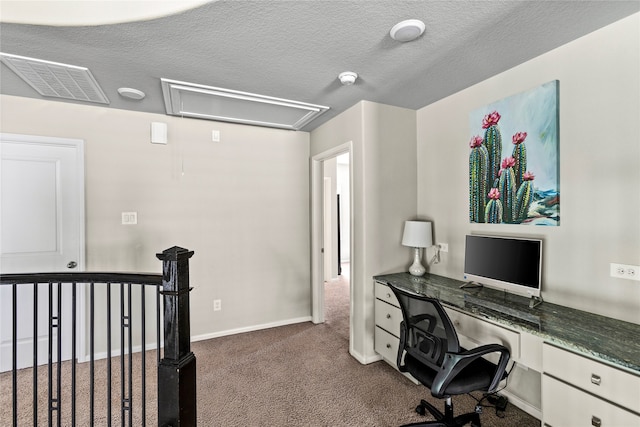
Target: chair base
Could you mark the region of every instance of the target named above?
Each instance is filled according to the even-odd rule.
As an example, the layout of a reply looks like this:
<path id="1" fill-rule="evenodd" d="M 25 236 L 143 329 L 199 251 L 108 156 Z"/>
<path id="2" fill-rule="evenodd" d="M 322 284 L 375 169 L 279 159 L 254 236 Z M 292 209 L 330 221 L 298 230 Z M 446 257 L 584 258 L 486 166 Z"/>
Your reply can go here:
<path id="1" fill-rule="evenodd" d="M 421 415 L 425 415 L 427 411 L 432 414 L 435 419 L 434 421 L 422 422 L 407 424 L 401 427 L 462 427 L 471 422 L 471 427 L 481 427 L 479 412 L 468 413 L 454 417 L 453 414 L 453 407 L 451 398 L 447 398 L 445 402 L 445 412 L 443 413 L 434 406 L 425 400 L 421 400 L 420 404 L 416 408 L 416 412 Z"/>

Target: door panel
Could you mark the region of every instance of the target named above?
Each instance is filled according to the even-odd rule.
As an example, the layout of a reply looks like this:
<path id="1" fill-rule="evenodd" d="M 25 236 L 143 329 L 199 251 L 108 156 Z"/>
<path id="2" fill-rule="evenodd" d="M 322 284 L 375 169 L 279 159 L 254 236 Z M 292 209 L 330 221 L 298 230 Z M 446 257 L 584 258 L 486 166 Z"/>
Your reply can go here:
<path id="1" fill-rule="evenodd" d="M 69 262 L 75 262 L 77 271 L 84 268 L 84 219 L 83 150 L 82 141 L 19 135 L 0 134 L 0 274 L 67 271 Z M 17 323 L 18 367 L 32 366 L 33 357 L 34 285 L 19 285 L 17 293 Z M 0 290 L 0 371 L 11 369 L 12 316 L 12 288 L 3 285 Z M 52 316 L 60 317 L 63 360 L 69 359 L 71 354 L 71 291 L 68 285 L 61 295 L 61 311 L 58 312 L 58 288 L 54 285 L 51 289 L 53 297 Z M 49 285 L 39 285 L 37 291 L 37 314 L 38 364 L 46 363 L 48 351 Z M 57 339 L 58 330 L 54 328 L 54 343 Z"/>

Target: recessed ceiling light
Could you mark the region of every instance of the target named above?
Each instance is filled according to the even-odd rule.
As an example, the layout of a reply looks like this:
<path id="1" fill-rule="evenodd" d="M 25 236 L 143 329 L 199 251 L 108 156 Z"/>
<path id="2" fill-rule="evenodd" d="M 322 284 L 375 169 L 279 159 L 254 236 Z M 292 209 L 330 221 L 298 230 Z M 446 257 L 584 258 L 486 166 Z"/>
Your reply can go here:
<path id="1" fill-rule="evenodd" d="M 145 93 L 139 90 L 131 88 L 127 88 L 123 87 L 118 89 L 118 93 L 123 97 L 135 100 L 140 100 L 144 98 L 145 97 Z"/>
<path id="2" fill-rule="evenodd" d="M 390 35 L 392 39 L 402 42 L 406 42 L 411 41 L 416 39 L 423 34 L 425 29 L 425 25 L 422 21 L 415 19 L 410 19 L 397 23 L 399 24 L 394 25 L 390 31 Z"/>

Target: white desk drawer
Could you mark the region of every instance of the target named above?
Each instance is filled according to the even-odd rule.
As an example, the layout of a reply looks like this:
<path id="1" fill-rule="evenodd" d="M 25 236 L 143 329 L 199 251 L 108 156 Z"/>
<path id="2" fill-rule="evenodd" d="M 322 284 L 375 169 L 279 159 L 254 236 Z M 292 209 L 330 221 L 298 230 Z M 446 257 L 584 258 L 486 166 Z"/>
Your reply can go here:
<path id="1" fill-rule="evenodd" d="M 545 425 L 553 427 L 583 427 L 587 426 L 606 427 L 640 427 L 640 416 L 612 404 L 546 375 L 542 377 L 542 408 Z"/>
<path id="2" fill-rule="evenodd" d="M 543 366 L 544 372 L 569 383 L 581 389 L 636 412 L 640 413 L 640 377 L 630 373 L 582 356 L 576 353 L 544 343 L 543 348 Z"/>
<path id="3" fill-rule="evenodd" d="M 383 301 L 376 299 L 375 302 L 375 325 L 384 329 L 397 337 L 400 335 L 400 324 L 403 319 L 402 313 L 400 309 L 396 307 L 386 303 Z"/>
<path id="4" fill-rule="evenodd" d="M 376 281 L 375 284 L 375 298 L 379 299 L 398 307 L 400 306 L 399 303 L 392 290 L 386 285 Z"/>
<path id="5" fill-rule="evenodd" d="M 399 339 L 378 327 L 375 327 L 374 346 L 375 351 L 383 357 L 387 363 L 396 369 L 398 369 L 396 363 L 399 344 Z M 408 373 L 403 373 L 403 375 L 415 384 L 419 384 L 419 382 L 412 376 Z"/>
<path id="6" fill-rule="evenodd" d="M 503 345 L 509 349 L 511 360 L 518 360 L 520 357 L 520 337 L 519 333 L 471 316 L 462 313 L 453 309 L 445 308 L 458 334 L 461 345 L 468 349 L 487 344 L 499 344 Z M 496 364 L 498 356 L 495 355 L 496 360 L 490 359 Z"/>
<path id="7" fill-rule="evenodd" d="M 382 329 L 376 326 L 375 330 L 374 341 L 374 347 L 375 351 L 388 361 L 395 367 L 397 367 L 396 363 L 399 344 L 399 338 L 394 336 Z"/>

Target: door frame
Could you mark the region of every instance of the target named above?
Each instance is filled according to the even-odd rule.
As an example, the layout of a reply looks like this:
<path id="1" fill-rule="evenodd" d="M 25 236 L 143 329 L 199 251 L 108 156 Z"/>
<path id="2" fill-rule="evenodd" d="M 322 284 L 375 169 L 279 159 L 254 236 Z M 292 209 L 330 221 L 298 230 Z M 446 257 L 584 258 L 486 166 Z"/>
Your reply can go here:
<path id="1" fill-rule="evenodd" d="M 311 160 L 311 252 L 312 322 L 316 324 L 325 322 L 324 313 L 323 258 L 322 250 L 323 246 L 324 212 L 324 189 L 323 162 L 342 154 L 349 153 L 350 157 L 349 172 L 349 198 L 350 212 L 354 213 L 353 172 L 353 142 L 349 141 L 313 156 Z M 349 270 L 350 296 L 349 331 L 350 336 L 349 345 L 351 352 L 354 340 L 353 315 L 354 308 L 353 293 L 354 282 L 353 277 L 353 270 L 354 260 L 357 256 L 354 249 L 354 239 L 353 235 L 354 225 L 354 215 L 350 214 L 350 262 L 351 266 Z"/>
<path id="2" fill-rule="evenodd" d="M 75 150 L 76 162 L 77 191 L 78 209 L 78 236 L 79 250 L 76 271 L 85 271 L 85 260 L 86 244 L 85 225 L 86 221 L 85 214 L 85 173 L 84 140 L 80 139 L 9 133 L 2 132 L 0 135 L 0 141 L 13 142 L 24 144 L 48 146 L 54 146 L 69 147 Z M 85 286 L 80 286 L 77 291 L 77 319 L 81 321 L 77 327 L 77 334 L 76 353 L 79 362 L 87 361 L 86 342 L 85 336 L 86 332 L 86 309 Z"/>

